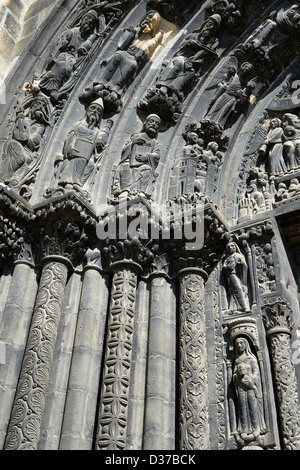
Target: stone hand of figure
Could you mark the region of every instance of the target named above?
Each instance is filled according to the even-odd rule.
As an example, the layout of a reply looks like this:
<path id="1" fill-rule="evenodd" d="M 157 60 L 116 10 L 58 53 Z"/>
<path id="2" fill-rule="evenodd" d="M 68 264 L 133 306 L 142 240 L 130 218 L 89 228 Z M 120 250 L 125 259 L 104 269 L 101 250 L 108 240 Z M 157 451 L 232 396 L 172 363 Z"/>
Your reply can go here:
<path id="1" fill-rule="evenodd" d="M 137 154 L 136 156 L 136 160 L 139 162 L 146 162 L 148 159 L 147 155 L 141 154 Z"/>
<path id="2" fill-rule="evenodd" d="M 241 381 L 243 384 L 244 385 L 250 390 L 254 389 L 254 385 L 253 381 L 248 377 L 250 376 L 245 375 L 241 380 Z"/>
<path id="3" fill-rule="evenodd" d="M 73 157 L 73 156 L 77 154 L 78 150 L 79 149 L 74 148 L 76 147 L 70 146 L 67 150 L 66 154 L 67 158 Z"/>
<path id="4" fill-rule="evenodd" d="M 134 138 L 133 137 L 132 145 L 139 145 L 141 146 L 145 144 L 145 140 L 142 138 L 138 136 Z"/>

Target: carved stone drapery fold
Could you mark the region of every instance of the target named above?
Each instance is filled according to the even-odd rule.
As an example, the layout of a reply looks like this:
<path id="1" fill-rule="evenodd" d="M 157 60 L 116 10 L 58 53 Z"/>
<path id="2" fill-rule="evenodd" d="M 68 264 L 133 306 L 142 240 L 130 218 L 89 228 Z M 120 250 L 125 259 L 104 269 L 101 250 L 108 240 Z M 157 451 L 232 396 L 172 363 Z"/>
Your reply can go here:
<path id="1" fill-rule="evenodd" d="M 55 344 L 60 317 L 64 291 L 68 273 L 68 267 L 67 263 L 50 260 L 43 267 L 34 313 L 23 362 L 5 445 L 5 450 L 37 450 L 39 436 L 49 382 Z"/>
<path id="2" fill-rule="evenodd" d="M 103 371 L 101 397 L 99 410 L 98 427 L 96 446 L 97 450 L 124 450 L 126 446 L 126 437 L 131 361 L 133 331 L 136 295 L 137 275 L 141 268 L 137 263 L 127 261 L 112 263 L 113 275 L 111 293 L 110 309 L 108 319 L 105 358 Z"/>
<path id="3" fill-rule="evenodd" d="M 281 304 L 264 308 L 264 318 L 270 345 L 270 351 L 273 368 L 275 386 L 278 404 L 278 409 L 282 432 L 284 450 L 300 450 L 300 411 L 297 388 L 297 384 L 294 366 L 292 362 L 291 344 L 290 340 L 291 336 L 291 332 L 290 317 L 285 305 Z"/>
<path id="4" fill-rule="evenodd" d="M 180 356 L 180 405 L 179 409 L 180 415 L 180 449 L 185 450 L 207 450 L 209 447 L 209 438 L 208 387 L 206 349 L 204 286 L 206 275 L 201 269 L 193 269 L 190 268 L 181 270 L 178 274 L 180 281 Z"/>

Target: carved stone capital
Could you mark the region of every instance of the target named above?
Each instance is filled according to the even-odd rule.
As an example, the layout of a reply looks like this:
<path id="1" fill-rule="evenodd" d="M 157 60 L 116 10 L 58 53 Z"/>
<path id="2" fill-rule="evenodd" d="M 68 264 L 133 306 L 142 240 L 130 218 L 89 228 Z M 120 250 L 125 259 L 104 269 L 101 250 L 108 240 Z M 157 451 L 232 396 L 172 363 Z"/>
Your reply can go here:
<path id="1" fill-rule="evenodd" d="M 286 303 L 282 302 L 278 302 L 280 303 L 267 304 L 262 307 L 264 324 L 267 332 L 267 336 L 271 337 L 274 335 L 280 338 L 281 337 L 287 335 L 290 337 L 293 326 L 293 323 L 290 306 Z"/>

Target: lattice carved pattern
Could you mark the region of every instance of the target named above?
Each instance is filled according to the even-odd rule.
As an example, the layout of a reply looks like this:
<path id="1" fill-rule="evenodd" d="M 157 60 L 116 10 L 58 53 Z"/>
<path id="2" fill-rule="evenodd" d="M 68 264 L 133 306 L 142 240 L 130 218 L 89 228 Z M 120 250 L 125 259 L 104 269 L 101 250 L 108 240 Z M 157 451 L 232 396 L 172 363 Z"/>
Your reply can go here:
<path id="1" fill-rule="evenodd" d="M 188 274 L 181 277 L 180 296 L 180 448 L 183 450 L 203 450 L 208 449 L 209 435 L 207 392 L 206 348 L 205 325 L 204 296 L 204 281 L 201 275 L 195 274 Z"/>
<path id="2" fill-rule="evenodd" d="M 136 273 L 129 267 L 114 272 L 111 296 L 110 312 L 108 324 L 106 356 L 103 375 L 97 444 L 98 450 L 125 450 L 130 375 L 131 363 L 132 344 L 137 278 Z"/>

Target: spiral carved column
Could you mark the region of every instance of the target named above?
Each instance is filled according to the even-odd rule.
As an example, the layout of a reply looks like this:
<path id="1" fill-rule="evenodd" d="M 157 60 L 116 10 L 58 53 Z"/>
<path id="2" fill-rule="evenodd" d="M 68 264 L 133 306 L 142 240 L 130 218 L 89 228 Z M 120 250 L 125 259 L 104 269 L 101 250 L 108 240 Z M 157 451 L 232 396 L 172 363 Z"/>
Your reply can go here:
<path id="1" fill-rule="evenodd" d="M 205 312 L 204 293 L 204 287 L 206 278 L 206 274 L 201 269 L 193 268 L 182 269 L 178 274 L 180 282 L 180 357 L 180 449 L 185 450 L 207 450 L 209 447 L 209 427 L 208 398 L 207 394 L 208 386 L 206 351 Z"/>
<path id="2" fill-rule="evenodd" d="M 98 450 L 124 450 L 126 446 L 126 436 L 130 378 L 132 347 L 137 280 L 137 276 L 141 268 L 137 263 L 128 261 L 124 262 L 120 261 L 111 265 L 113 272 L 110 307 L 108 320 L 105 357 L 99 413 L 97 439 L 96 446 Z"/>
<path id="3" fill-rule="evenodd" d="M 43 266 L 33 317 L 14 403 L 4 450 L 36 450 L 37 448 L 47 392 L 49 383 L 54 350 L 61 313 L 63 298 L 68 272 L 68 263 L 63 260 L 48 259 Z"/>

